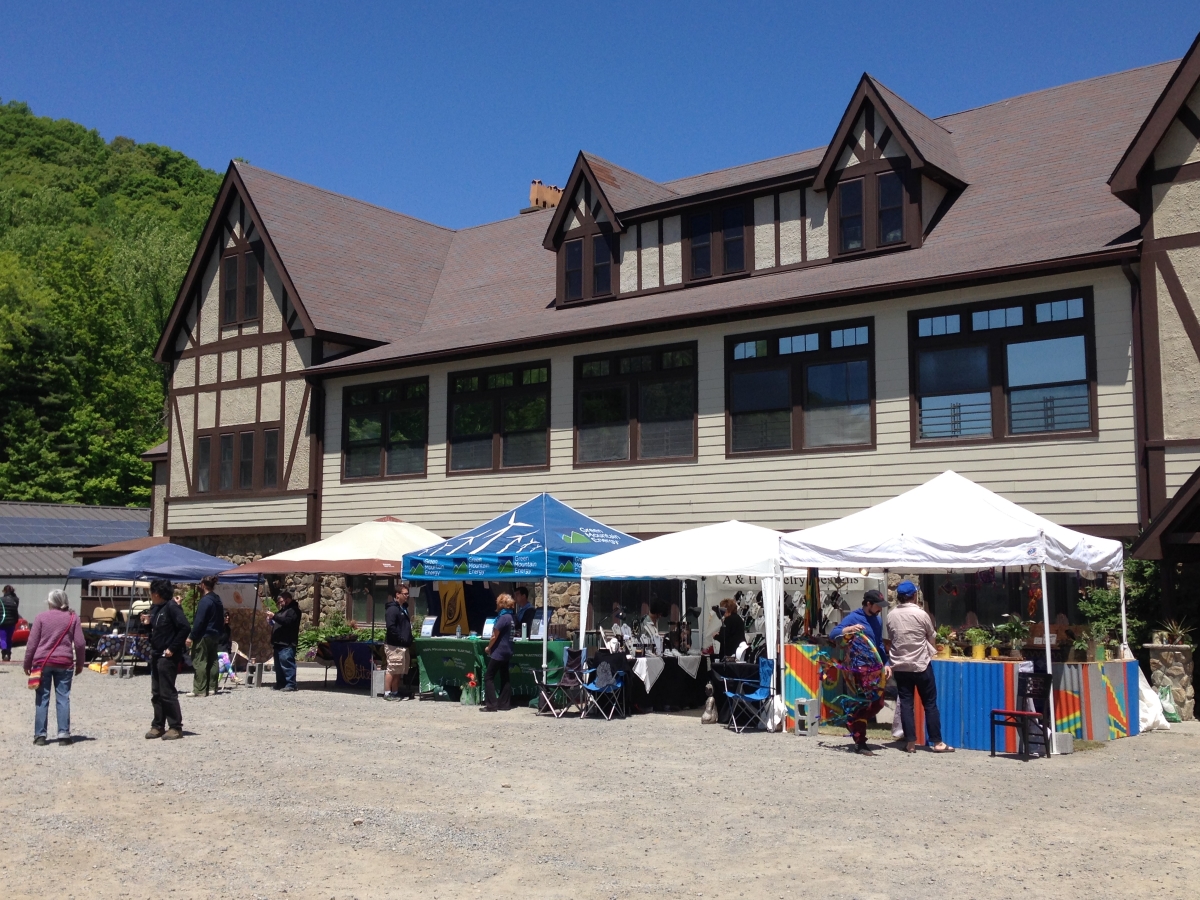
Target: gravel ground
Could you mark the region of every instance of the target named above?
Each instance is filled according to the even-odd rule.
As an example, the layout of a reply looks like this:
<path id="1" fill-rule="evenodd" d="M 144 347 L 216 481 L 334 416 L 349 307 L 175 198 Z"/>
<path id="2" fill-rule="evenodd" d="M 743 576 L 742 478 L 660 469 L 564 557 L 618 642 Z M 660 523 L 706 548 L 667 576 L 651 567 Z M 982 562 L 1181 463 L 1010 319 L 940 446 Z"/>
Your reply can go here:
<path id="1" fill-rule="evenodd" d="M 184 700 L 185 740 L 169 743 L 142 739 L 150 719 L 149 678 L 119 679 L 85 671 L 75 684 L 72 707 L 75 744 L 32 746 L 32 698 L 20 668 L 0 666 L 0 720 L 6 829 L 0 839 L 0 891 L 10 897 L 255 898 L 494 897 L 571 898 L 680 897 L 1088 897 L 1196 896 L 1199 889 L 1200 726 L 1195 723 L 1047 761 L 992 760 L 984 752 L 906 755 L 886 747 L 871 759 L 848 754 L 846 738 L 732 733 L 699 724 L 697 715 L 656 715 L 609 722 L 538 718 L 528 709 L 488 717 L 453 703 L 385 702 L 323 688 L 321 670 L 302 670 L 302 690 L 292 695 L 240 687 L 223 696 Z"/>

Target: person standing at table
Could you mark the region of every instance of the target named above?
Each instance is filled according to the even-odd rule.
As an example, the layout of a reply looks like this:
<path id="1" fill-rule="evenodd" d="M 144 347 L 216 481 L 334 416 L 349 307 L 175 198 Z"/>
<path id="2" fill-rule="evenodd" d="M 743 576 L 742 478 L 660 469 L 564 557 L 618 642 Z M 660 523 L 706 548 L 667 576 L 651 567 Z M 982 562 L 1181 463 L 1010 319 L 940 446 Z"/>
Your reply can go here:
<path id="1" fill-rule="evenodd" d="M 836 639 L 844 635 L 864 634 L 878 653 L 883 664 L 882 683 L 886 683 L 891 674 L 888 654 L 883 642 L 881 613 L 886 602 L 878 590 L 869 590 L 864 593 L 861 608 L 848 613 L 830 633 L 830 637 Z M 856 752 L 867 755 L 874 755 L 867 748 L 867 724 L 883 707 L 884 701 L 882 695 L 857 711 L 847 726 L 854 741 Z"/>
<path id="2" fill-rule="evenodd" d="M 412 696 L 411 688 L 401 692 L 404 677 L 410 672 L 413 635 L 410 613 L 408 609 L 410 594 L 408 583 L 402 582 L 396 587 L 393 597 L 389 598 L 385 606 L 385 653 L 387 662 L 384 699 L 390 701 Z"/>
<path id="3" fill-rule="evenodd" d="M 485 677 L 485 705 L 481 708 L 481 712 L 507 711 L 511 708 L 510 661 L 513 654 L 513 635 L 515 630 L 513 612 L 515 604 L 511 595 L 505 593 L 498 596 L 496 600 L 497 616 L 494 620 L 492 634 L 486 649 L 488 661 Z"/>
<path id="4" fill-rule="evenodd" d="M 192 697 L 202 697 L 217 693 L 219 678 L 217 644 L 225 619 L 223 605 L 215 590 L 218 579 L 214 574 L 202 578 L 200 582 L 201 596 L 197 604 L 190 634 L 185 644 L 191 651 L 194 674 Z"/>
<path id="5" fill-rule="evenodd" d="M 19 619 L 19 599 L 12 585 L 5 585 L 0 600 L 0 658 L 5 662 L 11 661 L 11 656 L 13 635 Z"/>
<path id="6" fill-rule="evenodd" d="M 274 654 L 274 668 L 276 676 L 275 689 L 284 692 L 296 692 L 296 654 L 301 616 L 299 609 L 295 604 L 292 594 L 285 590 L 278 595 L 278 611 L 274 613 L 267 611 L 268 622 L 272 628 L 271 638 Z"/>
<path id="7" fill-rule="evenodd" d="M 73 673 L 77 677 L 83 670 L 86 649 L 79 618 L 70 610 L 67 594 L 61 590 L 50 591 L 47 600 L 48 609 L 36 617 L 30 630 L 23 667 L 27 676 L 36 668 L 42 671 L 35 695 L 35 728 L 34 745 L 46 746 L 50 693 L 53 688 L 56 706 L 57 741 L 61 745 L 69 745 L 72 741 L 70 730 L 70 694 Z"/>
<path id="8" fill-rule="evenodd" d="M 721 601 L 719 607 L 724 617 L 716 636 L 720 647 L 720 657 L 725 658 L 734 657 L 739 646 L 746 641 L 745 624 L 735 600 L 727 598 Z"/>
<path id="9" fill-rule="evenodd" d="M 152 726 L 144 737 L 151 739 L 175 740 L 183 737 L 182 717 L 175 683 L 190 627 L 182 608 L 173 601 L 173 585 L 168 579 L 157 579 L 150 584 L 151 609 L 144 617 L 144 623 L 150 627 Z"/>
<path id="10" fill-rule="evenodd" d="M 891 668 L 896 680 L 901 718 L 904 730 L 905 752 L 914 753 L 917 739 L 914 712 L 914 690 L 920 693 L 925 715 L 925 722 L 932 751 L 941 753 L 953 752 L 954 748 L 945 744 L 942 738 L 935 677 L 932 667 L 932 660 L 936 651 L 935 629 L 928 613 L 915 603 L 917 588 L 911 581 L 903 581 L 896 588 L 899 606 L 888 615 L 888 627 L 891 645 L 890 652 Z"/>
<path id="11" fill-rule="evenodd" d="M 514 620 L 517 631 L 517 636 L 529 637 L 533 623 L 538 616 L 530 601 L 528 588 L 522 585 L 517 587 L 514 592 L 516 605 L 514 616 Z"/>

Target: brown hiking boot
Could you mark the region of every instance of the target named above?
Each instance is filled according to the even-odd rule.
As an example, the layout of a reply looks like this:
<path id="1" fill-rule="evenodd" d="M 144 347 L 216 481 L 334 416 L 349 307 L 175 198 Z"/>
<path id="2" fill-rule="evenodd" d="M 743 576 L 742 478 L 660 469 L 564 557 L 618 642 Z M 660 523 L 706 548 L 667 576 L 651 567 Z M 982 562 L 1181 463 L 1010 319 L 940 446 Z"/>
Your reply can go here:
<path id="1" fill-rule="evenodd" d="M 157 726 L 152 726 L 145 735 L 145 739 L 154 739 L 161 738 L 164 733 L 164 729 Z"/>
<path id="2" fill-rule="evenodd" d="M 162 737 L 163 740 L 175 740 L 180 739 L 184 736 L 182 730 L 178 728 L 170 728 Z"/>

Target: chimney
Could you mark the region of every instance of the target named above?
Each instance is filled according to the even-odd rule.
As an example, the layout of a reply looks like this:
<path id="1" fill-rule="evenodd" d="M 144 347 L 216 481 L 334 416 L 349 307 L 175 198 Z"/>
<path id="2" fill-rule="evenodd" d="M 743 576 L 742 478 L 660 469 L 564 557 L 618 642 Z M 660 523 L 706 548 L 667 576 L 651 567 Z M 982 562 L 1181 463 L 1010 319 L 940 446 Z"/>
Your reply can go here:
<path id="1" fill-rule="evenodd" d="M 531 182 L 529 197 L 529 206 L 521 210 L 522 214 L 533 212 L 543 209 L 558 207 L 563 191 L 557 186 L 546 185 L 536 179 Z"/>

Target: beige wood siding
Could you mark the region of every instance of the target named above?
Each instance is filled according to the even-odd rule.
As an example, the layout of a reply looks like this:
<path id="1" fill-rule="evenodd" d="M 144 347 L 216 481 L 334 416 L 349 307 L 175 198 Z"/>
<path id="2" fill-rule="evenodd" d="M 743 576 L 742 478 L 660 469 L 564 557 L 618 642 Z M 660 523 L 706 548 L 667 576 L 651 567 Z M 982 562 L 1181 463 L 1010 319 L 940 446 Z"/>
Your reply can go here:
<path id="1" fill-rule="evenodd" d="M 1166 447 L 1165 454 L 1166 495 L 1169 501 L 1200 466 L 1200 446 L 1195 447 Z"/>
<path id="2" fill-rule="evenodd" d="M 549 350 L 333 380 L 328 383 L 321 529 L 326 536 L 371 517 L 390 513 L 446 535 L 467 529 L 544 490 L 616 527 L 637 532 L 669 531 L 734 518 L 786 530 L 816 525 L 881 501 L 951 468 L 1062 524 L 1124 524 L 1137 522 L 1131 378 L 1129 284 L 1118 269 L 1110 269 L 760 320 L 686 329 L 646 337 L 591 342 Z M 907 310 L 1090 285 L 1095 289 L 1100 437 L 1046 440 L 967 447 L 910 447 Z M 875 316 L 878 450 L 730 460 L 725 457 L 723 340 L 727 334 Z M 573 469 L 572 390 L 573 360 L 576 355 L 695 339 L 699 353 L 699 450 L 696 463 Z M 550 471 L 447 477 L 445 470 L 446 373 L 452 370 L 548 357 L 552 358 L 551 461 Z M 431 402 L 427 479 L 349 484 L 340 482 L 341 395 L 343 386 L 429 374 Z"/>
<path id="3" fill-rule="evenodd" d="M 169 531 L 192 530 L 220 531 L 227 528 L 251 528 L 295 525 L 298 530 L 303 530 L 307 521 L 307 497 L 300 495 L 257 500 L 219 500 L 206 498 L 201 500 L 172 500 L 168 506 L 167 522 Z"/>

